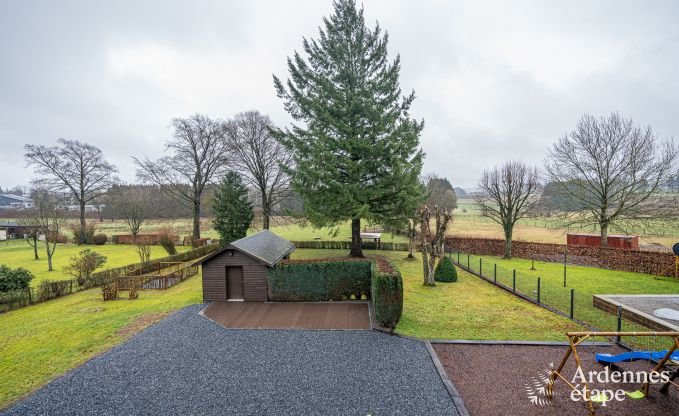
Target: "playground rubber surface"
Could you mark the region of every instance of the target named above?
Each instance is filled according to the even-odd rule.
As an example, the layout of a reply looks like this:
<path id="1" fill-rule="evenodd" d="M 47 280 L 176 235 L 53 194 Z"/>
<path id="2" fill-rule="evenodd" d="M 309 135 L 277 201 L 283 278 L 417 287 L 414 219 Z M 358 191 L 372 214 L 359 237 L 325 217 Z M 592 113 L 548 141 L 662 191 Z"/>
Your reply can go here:
<path id="1" fill-rule="evenodd" d="M 465 403 L 471 415 L 539 415 L 550 416 L 573 415 L 588 415 L 586 403 L 571 400 L 571 391 L 563 380 L 558 380 L 554 387 L 554 398 L 550 401 L 540 391 L 541 386 L 546 388 L 545 377 L 551 365 L 558 366 L 566 351 L 567 346 L 500 345 L 432 344 L 440 360 Z M 610 415 L 650 416 L 663 415 L 679 415 L 679 389 L 671 385 L 667 394 L 660 393 L 660 385 L 650 387 L 650 397 L 637 400 L 626 397 L 623 401 L 608 401 L 605 406 L 595 404 L 596 414 L 601 416 Z M 618 347 L 578 346 L 578 352 L 583 364 L 584 376 L 590 371 L 604 372 L 605 366 L 595 362 L 595 353 L 619 354 L 626 351 Z M 632 391 L 640 389 L 640 383 L 600 383 L 595 380 L 590 388 Z M 610 370 L 625 371 L 650 371 L 651 365 L 646 361 L 637 361 L 630 363 L 620 363 L 618 367 L 612 366 Z M 571 355 L 563 373 L 570 382 L 575 374 L 575 364 Z"/>

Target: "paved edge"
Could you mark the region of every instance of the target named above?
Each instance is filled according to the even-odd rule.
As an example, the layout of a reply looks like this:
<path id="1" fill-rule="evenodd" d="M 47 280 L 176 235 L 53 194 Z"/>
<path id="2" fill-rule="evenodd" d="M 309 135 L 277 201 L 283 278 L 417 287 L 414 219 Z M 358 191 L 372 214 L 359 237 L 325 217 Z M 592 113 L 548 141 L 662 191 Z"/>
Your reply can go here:
<path id="1" fill-rule="evenodd" d="M 433 344 L 460 344 L 483 345 L 515 345 L 538 346 L 569 346 L 570 344 L 564 341 L 535 341 L 513 340 L 459 340 L 437 339 L 429 339 L 427 341 Z M 610 342 L 584 342 L 578 345 L 589 346 L 614 346 L 617 344 Z"/>
<path id="2" fill-rule="evenodd" d="M 436 353 L 431 344 L 432 343 L 425 339 L 424 343 L 432 361 L 457 411 L 460 416 L 470 416 L 470 415 L 462 399 L 453 383 L 449 378 Z"/>

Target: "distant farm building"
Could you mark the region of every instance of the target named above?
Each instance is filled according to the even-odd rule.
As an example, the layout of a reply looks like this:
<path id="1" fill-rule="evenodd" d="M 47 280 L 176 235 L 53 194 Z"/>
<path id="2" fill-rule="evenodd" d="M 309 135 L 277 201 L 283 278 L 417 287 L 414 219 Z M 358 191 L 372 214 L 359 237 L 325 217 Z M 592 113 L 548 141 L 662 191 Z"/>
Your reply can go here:
<path id="1" fill-rule="evenodd" d="M 32 208 L 34 205 L 33 200 L 29 198 L 17 195 L 9 194 L 0 194 L 0 209 L 25 209 Z"/>
<path id="2" fill-rule="evenodd" d="M 567 246 L 586 247 L 599 247 L 601 244 L 601 236 L 597 234 L 567 234 Z M 639 246 L 639 240 L 638 236 L 614 235 L 609 235 L 607 241 L 609 248 L 625 249 L 630 250 L 636 250 Z"/>

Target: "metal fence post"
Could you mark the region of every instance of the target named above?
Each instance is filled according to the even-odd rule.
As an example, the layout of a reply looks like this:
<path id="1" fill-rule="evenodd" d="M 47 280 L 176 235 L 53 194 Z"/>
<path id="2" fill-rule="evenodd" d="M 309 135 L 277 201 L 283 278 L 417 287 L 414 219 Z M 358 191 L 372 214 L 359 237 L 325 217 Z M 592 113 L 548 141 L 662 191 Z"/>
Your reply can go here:
<path id="1" fill-rule="evenodd" d="M 482 258 L 479 258 L 479 273 L 482 277 L 483 276 L 482 271 Z"/>
<path id="2" fill-rule="evenodd" d="M 537 303 L 540 304 L 541 300 L 541 281 L 539 276 L 537 279 Z"/>
<path id="3" fill-rule="evenodd" d="M 467 267 L 470 271 L 471 270 L 470 265 L 470 254 L 467 254 Z"/>
<path id="4" fill-rule="evenodd" d="M 565 249 L 564 252 L 564 260 L 563 279 L 563 287 L 567 287 L 567 249 Z"/>
<path id="5" fill-rule="evenodd" d="M 27 289 L 28 292 L 29 304 L 33 303 L 32 300 L 32 296 L 31 289 L 29 286 Z"/>
<path id="6" fill-rule="evenodd" d="M 574 317 L 574 288 L 571 288 L 570 293 L 570 318 L 573 319 Z"/>
<path id="7" fill-rule="evenodd" d="M 512 288 L 514 289 L 512 289 L 515 293 L 516 289 L 516 271 L 514 268 L 513 273 L 513 284 Z"/>
<path id="8" fill-rule="evenodd" d="M 494 263 L 494 281 L 497 282 L 497 265 L 498 264 Z"/>
<path id="9" fill-rule="evenodd" d="M 621 332 L 622 328 L 622 306 L 618 306 L 617 309 L 617 332 Z M 619 334 L 617 337 L 616 335 L 616 341 L 619 345 L 621 338 Z"/>
<path id="10" fill-rule="evenodd" d="M 457 263 L 460 264 L 460 253 L 458 250 L 457 255 Z"/>

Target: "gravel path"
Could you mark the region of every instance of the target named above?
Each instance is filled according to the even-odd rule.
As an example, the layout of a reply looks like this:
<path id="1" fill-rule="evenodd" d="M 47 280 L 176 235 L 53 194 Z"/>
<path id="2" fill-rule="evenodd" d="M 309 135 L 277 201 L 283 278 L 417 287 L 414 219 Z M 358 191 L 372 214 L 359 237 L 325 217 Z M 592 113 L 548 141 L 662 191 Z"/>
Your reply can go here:
<path id="1" fill-rule="evenodd" d="M 417 414 L 428 415 L 456 415 L 455 408 L 422 343 L 371 331 L 291 331 L 269 330 L 227 330 L 198 315 L 201 304 L 181 310 L 117 347 L 54 381 L 5 411 L 3 415 L 74 414 L 102 415 L 155 414 L 237 414 L 374 415 Z"/>

